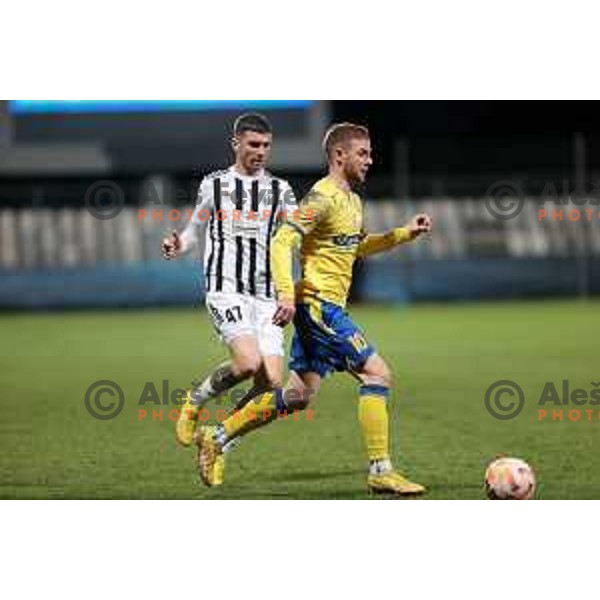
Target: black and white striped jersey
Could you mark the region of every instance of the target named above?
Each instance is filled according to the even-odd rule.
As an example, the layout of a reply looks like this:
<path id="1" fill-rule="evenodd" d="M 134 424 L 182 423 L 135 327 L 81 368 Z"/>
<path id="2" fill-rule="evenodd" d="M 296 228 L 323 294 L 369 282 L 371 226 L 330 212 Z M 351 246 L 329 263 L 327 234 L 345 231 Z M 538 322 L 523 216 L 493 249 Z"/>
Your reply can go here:
<path id="1" fill-rule="evenodd" d="M 192 229 L 197 237 L 201 228 L 205 230 L 204 261 L 205 288 L 207 292 L 233 292 L 264 298 L 275 298 L 270 265 L 270 240 L 278 225 L 297 209 L 296 199 L 288 182 L 262 170 L 254 176 L 240 175 L 233 166 L 228 169 L 211 173 L 202 180 L 198 193 L 197 204 L 184 236 Z"/>

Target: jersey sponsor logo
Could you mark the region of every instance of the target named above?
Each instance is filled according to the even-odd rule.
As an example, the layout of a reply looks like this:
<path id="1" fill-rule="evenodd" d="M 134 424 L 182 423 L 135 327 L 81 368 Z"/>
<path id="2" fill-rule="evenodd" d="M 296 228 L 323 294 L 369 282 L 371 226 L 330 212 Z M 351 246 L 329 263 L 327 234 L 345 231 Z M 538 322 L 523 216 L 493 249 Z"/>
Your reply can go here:
<path id="1" fill-rule="evenodd" d="M 351 248 L 357 246 L 361 240 L 362 236 L 359 232 L 355 234 L 339 234 L 332 237 L 332 242 L 337 246 L 345 248 Z"/>
<path id="2" fill-rule="evenodd" d="M 240 236 L 246 238 L 256 238 L 260 236 L 261 230 L 260 226 L 258 223 L 250 221 L 234 221 L 232 224 L 232 229 L 233 235 Z"/>

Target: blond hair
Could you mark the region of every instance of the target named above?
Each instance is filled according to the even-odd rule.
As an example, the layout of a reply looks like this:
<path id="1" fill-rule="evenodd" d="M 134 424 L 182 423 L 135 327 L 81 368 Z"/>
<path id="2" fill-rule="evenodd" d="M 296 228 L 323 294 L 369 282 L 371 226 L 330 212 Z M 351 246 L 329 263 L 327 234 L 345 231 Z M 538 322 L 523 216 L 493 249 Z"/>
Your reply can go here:
<path id="1" fill-rule="evenodd" d="M 323 139 L 323 149 L 329 161 L 330 160 L 334 147 L 341 144 L 342 145 L 347 144 L 350 140 L 359 138 L 370 138 L 368 127 L 347 122 L 340 123 L 334 124 L 327 130 Z"/>

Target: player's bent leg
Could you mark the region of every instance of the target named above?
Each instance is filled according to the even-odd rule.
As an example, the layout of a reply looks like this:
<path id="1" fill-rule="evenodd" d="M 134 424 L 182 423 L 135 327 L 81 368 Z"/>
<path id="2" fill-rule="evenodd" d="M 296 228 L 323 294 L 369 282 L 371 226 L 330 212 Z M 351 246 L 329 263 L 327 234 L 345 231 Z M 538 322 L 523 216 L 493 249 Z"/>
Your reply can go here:
<path id="1" fill-rule="evenodd" d="M 220 467 L 219 463 L 222 459 L 224 449 L 242 436 L 266 425 L 275 420 L 279 414 L 285 414 L 306 408 L 311 398 L 316 392 L 320 384 L 320 376 L 316 373 L 305 373 L 301 375 L 291 371 L 289 383 L 283 393 L 274 391 L 268 392 L 248 403 L 239 411 L 230 416 L 218 427 L 202 427 L 195 438 L 198 446 L 198 468 L 201 479 L 208 486 L 217 485 L 223 481 L 218 479 Z"/>
<path id="2" fill-rule="evenodd" d="M 199 411 L 209 400 L 218 396 L 229 390 L 242 381 L 254 375 L 258 372 L 261 363 L 256 338 L 251 335 L 240 335 L 229 342 L 230 360 L 220 365 L 207 376 L 203 382 L 188 395 L 186 402 L 182 407 L 176 427 L 176 438 L 179 443 L 188 447 L 192 441 Z"/>
<path id="3" fill-rule="evenodd" d="M 404 476 L 393 469 L 389 451 L 389 422 L 387 405 L 391 384 L 391 373 L 384 360 L 378 354 L 372 354 L 361 368 L 353 373 L 361 382 L 359 393 L 358 418 L 362 430 L 369 461 L 368 488 L 375 493 L 391 493 L 399 495 L 415 495 L 423 493 L 426 489 L 421 485 L 410 481 Z"/>
<path id="4" fill-rule="evenodd" d="M 285 416 L 290 413 L 305 409 L 320 386 L 320 376 L 316 373 L 297 373 L 291 370 L 288 382 L 284 390 L 280 388 L 266 393 L 250 402 L 237 413 L 232 415 L 223 422 L 220 437 L 222 443 L 226 444 L 231 440 L 257 429 L 276 419 L 280 415 Z"/>

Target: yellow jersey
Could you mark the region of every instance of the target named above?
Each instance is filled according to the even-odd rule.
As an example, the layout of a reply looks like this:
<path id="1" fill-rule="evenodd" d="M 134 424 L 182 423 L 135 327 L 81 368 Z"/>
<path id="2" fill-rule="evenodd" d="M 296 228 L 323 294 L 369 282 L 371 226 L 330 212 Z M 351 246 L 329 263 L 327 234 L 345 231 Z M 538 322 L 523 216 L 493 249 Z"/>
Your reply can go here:
<path id="1" fill-rule="evenodd" d="M 279 298 L 295 299 L 299 304 L 310 298 L 317 298 L 345 307 L 352 279 L 353 264 L 356 258 L 385 250 L 412 239 L 410 231 L 404 228 L 397 228 L 386 234 L 366 235 L 363 229 L 363 202 L 358 194 L 341 189 L 331 177 L 325 177 L 316 183 L 301 202 L 292 220 L 285 221 L 274 236 L 271 243 L 271 266 L 275 288 Z M 299 244 L 300 251 L 301 278 L 294 289 L 292 274 L 292 249 Z"/>

